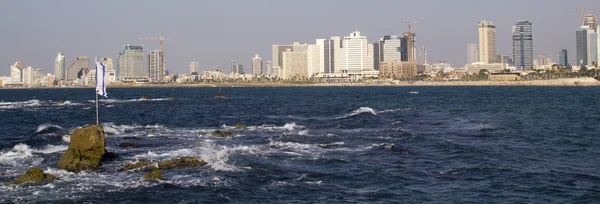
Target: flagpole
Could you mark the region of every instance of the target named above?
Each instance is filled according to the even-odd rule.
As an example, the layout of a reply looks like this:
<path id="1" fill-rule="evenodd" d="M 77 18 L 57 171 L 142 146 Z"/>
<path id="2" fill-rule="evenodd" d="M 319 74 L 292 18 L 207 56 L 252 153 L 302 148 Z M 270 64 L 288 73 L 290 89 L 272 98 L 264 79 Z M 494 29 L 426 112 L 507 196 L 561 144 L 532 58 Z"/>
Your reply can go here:
<path id="1" fill-rule="evenodd" d="M 98 98 L 98 94 L 96 88 L 94 88 L 95 94 L 96 111 L 96 125 L 99 125 L 99 111 Z M 97 87 L 98 79 L 98 68 L 96 64 L 96 85 Z M 95 57 L 95 62 L 97 62 L 97 57 Z"/>

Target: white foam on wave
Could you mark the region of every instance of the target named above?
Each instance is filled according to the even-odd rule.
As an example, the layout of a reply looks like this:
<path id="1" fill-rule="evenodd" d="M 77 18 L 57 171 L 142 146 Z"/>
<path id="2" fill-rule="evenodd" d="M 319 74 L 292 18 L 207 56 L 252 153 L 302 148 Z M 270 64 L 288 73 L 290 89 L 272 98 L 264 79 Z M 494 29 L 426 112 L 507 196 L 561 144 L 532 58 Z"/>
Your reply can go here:
<path id="1" fill-rule="evenodd" d="M 120 99 L 100 99 L 99 102 L 106 103 L 130 103 L 134 102 L 153 101 L 164 101 L 171 100 L 168 98 L 159 98 L 147 99 L 143 99 L 139 98 L 141 99 L 124 99 L 126 100 Z M 95 103 L 95 100 L 88 100 L 88 102 L 93 103 Z"/>
<path id="2" fill-rule="evenodd" d="M 11 102 L 0 102 L 0 109 L 13 109 L 23 107 L 30 107 L 39 106 L 41 105 L 41 101 L 36 99 L 32 99 L 32 100 L 23 101 Z"/>
<path id="3" fill-rule="evenodd" d="M 246 130 L 253 131 L 272 131 L 270 132 L 277 131 L 288 131 L 301 130 L 305 128 L 305 126 L 299 125 L 298 125 L 294 122 L 290 122 L 292 123 L 286 123 L 285 125 L 281 126 L 277 126 L 270 124 L 266 124 L 259 126 L 250 126 L 246 127 Z M 227 129 L 235 129 L 235 126 L 231 126 L 223 125 L 222 128 Z"/>
<path id="4" fill-rule="evenodd" d="M 70 137 L 72 136 L 68 135 L 63 135 L 61 139 L 65 142 L 70 143 Z"/>
<path id="5" fill-rule="evenodd" d="M 309 135 L 309 131 L 307 128 L 306 130 L 302 130 L 298 132 L 298 135 L 302 136 L 306 136 Z"/>
<path id="6" fill-rule="evenodd" d="M 55 125 L 48 123 L 44 124 L 39 125 L 36 131 L 37 133 L 41 132 L 45 130 L 54 127 L 52 128 L 64 129 L 61 126 Z"/>
<path id="7" fill-rule="evenodd" d="M 355 110 L 352 112 L 341 117 L 336 118 L 338 119 L 342 119 L 352 117 L 360 114 L 367 113 L 371 113 L 373 115 L 377 115 L 377 112 L 373 109 L 369 107 L 360 107 L 360 108 Z"/>
<path id="8" fill-rule="evenodd" d="M 14 146 L 12 150 L 0 152 L 0 164 L 17 166 L 21 166 L 28 163 L 33 164 L 37 164 L 42 163 L 40 162 L 44 159 L 40 158 L 33 160 L 27 161 L 31 158 L 33 158 L 33 151 L 30 146 L 22 143 Z"/>
<path id="9" fill-rule="evenodd" d="M 66 151 L 68 148 L 68 146 L 64 145 L 48 145 L 41 149 L 34 149 L 33 151 L 34 153 L 49 154 L 58 153 Z"/>
<path id="10" fill-rule="evenodd" d="M 284 151 L 289 154 L 292 153 L 292 154 L 296 153 L 305 154 L 311 154 L 316 152 L 317 151 L 321 151 L 321 148 L 318 148 L 318 146 L 311 144 L 304 144 L 293 142 L 285 142 L 275 141 L 271 139 L 268 140 L 270 140 L 269 145 L 270 147 L 279 149 Z"/>
<path id="11" fill-rule="evenodd" d="M 157 125 L 149 125 L 143 126 L 135 124 L 131 125 L 117 125 L 113 123 L 103 123 L 102 125 L 104 129 L 105 132 L 108 132 L 114 134 L 122 134 L 126 132 L 127 131 L 137 129 L 166 129 L 164 126 L 156 124 Z"/>

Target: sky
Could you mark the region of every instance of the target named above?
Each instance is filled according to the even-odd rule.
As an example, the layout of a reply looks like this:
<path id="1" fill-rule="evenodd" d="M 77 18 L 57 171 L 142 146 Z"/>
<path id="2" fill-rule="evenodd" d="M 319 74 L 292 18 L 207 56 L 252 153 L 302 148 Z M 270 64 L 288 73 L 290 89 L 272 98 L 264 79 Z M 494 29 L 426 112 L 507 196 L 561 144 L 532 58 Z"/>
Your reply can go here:
<path id="1" fill-rule="evenodd" d="M 198 61 L 201 70 L 211 70 L 218 66 L 227 69 L 230 59 L 243 64 L 246 70 L 250 68 L 252 59 L 257 52 L 265 60 L 271 60 L 271 45 L 298 42 L 315 44 L 315 39 L 335 36 L 348 36 L 353 30 L 358 30 L 372 42 L 386 35 L 397 35 L 407 31 L 407 20 L 420 21 L 411 28 L 417 34 L 417 47 L 426 47 L 429 62 L 446 61 L 461 68 L 467 61 L 467 43 L 478 43 L 478 22 L 484 20 L 495 22 L 497 28 L 496 35 L 497 53 L 512 56 L 511 28 L 519 20 L 528 20 L 534 25 L 534 57 L 545 55 L 557 61 L 560 49 L 568 49 L 570 62 L 575 63 L 575 30 L 580 26 L 580 14 L 574 8 L 587 7 L 586 13 L 600 14 L 600 0 L 413 0 L 252 0 L 87 0 L 0 0 L 0 43 L 2 51 L 0 55 L 0 76 L 9 75 L 9 66 L 21 59 L 24 65 L 40 68 L 44 71 L 53 73 L 54 59 L 59 51 L 65 54 L 68 67 L 77 56 L 110 57 L 116 62 L 116 57 L 126 44 L 143 44 L 145 51 L 159 48 L 158 40 L 139 40 L 137 38 L 163 36 L 170 39 L 163 44 L 166 65 L 170 73 L 188 73 L 189 62 Z"/>

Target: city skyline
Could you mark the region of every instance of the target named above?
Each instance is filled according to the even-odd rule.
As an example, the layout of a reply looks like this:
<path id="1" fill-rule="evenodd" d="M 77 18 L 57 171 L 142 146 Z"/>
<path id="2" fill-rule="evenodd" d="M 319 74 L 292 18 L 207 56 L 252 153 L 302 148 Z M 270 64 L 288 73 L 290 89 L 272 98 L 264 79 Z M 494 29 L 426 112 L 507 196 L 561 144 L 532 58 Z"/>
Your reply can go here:
<path id="1" fill-rule="evenodd" d="M 580 25 L 580 14 L 573 9 L 592 5 L 592 1 L 580 0 L 567 2 L 557 1 L 546 1 L 541 8 L 536 2 L 518 2 L 522 7 L 512 8 L 510 1 L 493 10 L 479 10 L 475 8 L 484 8 L 487 3 L 472 0 L 452 1 L 431 0 L 407 4 L 393 1 L 373 1 L 386 7 L 364 11 L 364 7 L 348 5 L 341 7 L 334 2 L 305 1 L 301 2 L 256 1 L 242 2 L 208 2 L 180 1 L 167 3 L 160 1 L 130 2 L 108 1 L 102 3 L 102 11 L 109 13 L 125 13 L 133 8 L 148 11 L 124 21 L 118 21 L 120 15 L 107 15 L 101 12 L 89 12 L 99 6 L 95 4 L 85 5 L 69 0 L 29 3 L 25 2 L 3 2 L 0 11 L 0 25 L 8 28 L 1 42 L 12 50 L 0 57 L 0 75 L 9 75 L 9 67 L 17 61 L 22 61 L 24 67 L 31 66 L 53 74 L 56 53 L 64 53 L 68 67 L 76 56 L 109 57 L 116 59 L 124 44 L 143 44 L 146 51 L 159 48 L 158 42 L 137 40 L 141 37 L 162 35 L 171 39 L 164 43 L 165 60 L 171 73 L 186 73 L 189 68 L 189 62 L 199 62 L 199 71 L 210 70 L 216 66 L 226 67 L 229 61 L 233 60 L 251 68 L 250 62 L 253 55 L 270 56 L 272 45 L 296 42 L 311 43 L 320 38 L 327 39 L 331 36 L 346 36 L 350 31 L 358 30 L 369 39 L 369 44 L 386 35 L 400 35 L 408 30 L 404 20 L 412 19 L 423 22 L 412 26 L 412 32 L 416 33 L 417 47 L 427 47 L 429 62 L 444 60 L 458 66 L 466 64 L 464 45 L 477 41 L 477 22 L 487 20 L 496 23 L 496 53 L 510 56 L 512 52 L 511 28 L 519 20 L 527 20 L 534 24 L 535 42 L 534 56 L 543 55 L 556 59 L 563 48 L 569 50 L 569 59 L 575 59 L 575 32 Z M 147 22 L 149 13 L 159 11 L 163 13 L 157 21 Z M 598 14 L 598 8 L 590 8 L 583 13 Z M 101 33 L 94 32 L 98 26 L 109 30 Z M 256 25 L 255 21 L 264 28 L 253 30 Z M 81 5 L 82 9 L 73 11 L 72 7 Z M 396 23 L 386 22 L 391 19 L 401 19 Z M 387 12 L 400 8 L 404 12 Z M 341 8 L 337 11 L 325 12 L 333 8 Z M 307 12 L 315 13 L 315 16 L 303 15 Z M 249 7 L 255 8 L 254 12 L 246 11 Z M 296 7 L 293 12 L 285 8 Z M 19 11 L 29 11 L 26 16 Z M 224 42 L 213 39 L 229 39 Z M 322 7 L 314 7 L 318 2 Z M 287 26 L 291 21 L 295 26 Z M 561 12 L 565 15 L 553 15 Z"/>

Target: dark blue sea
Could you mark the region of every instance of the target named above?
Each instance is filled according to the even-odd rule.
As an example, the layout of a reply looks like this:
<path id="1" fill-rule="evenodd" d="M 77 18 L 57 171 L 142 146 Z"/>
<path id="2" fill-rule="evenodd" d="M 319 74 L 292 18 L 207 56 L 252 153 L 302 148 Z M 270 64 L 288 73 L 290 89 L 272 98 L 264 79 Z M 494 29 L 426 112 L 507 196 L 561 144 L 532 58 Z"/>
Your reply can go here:
<path id="1" fill-rule="evenodd" d="M 69 144 L 70 134 L 77 128 L 95 123 L 94 89 L 0 89 L 0 182 L 12 181 L 31 167 L 39 167 L 61 179 L 56 181 L 0 187 L 0 203 L 69 203 L 73 202 L 110 203 L 600 203 L 600 87 L 331 87 L 233 88 L 223 87 L 228 99 L 213 99 L 218 88 L 144 88 L 108 89 L 109 97 L 100 101 L 100 121 L 106 132 L 107 149 L 118 154 L 120 158 L 104 163 L 100 171 L 69 172 L 55 168 Z M 143 181 L 144 171 L 118 171 L 125 164 L 141 160 L 157 161 L 188 156 L 198 157 L 209 163 L 205 167 L 163 170 L 164 181 Z M 216 130 L 235 131 L 239 137 L 226 139 L 213 137 L 210 133 Z M 138 148 L 123 148 L 118 145 L 124 141 L 139 144 Z M 247 129 L 235 129 L 236 124 L 245 124 Z M 148 95 L 150 100 L 141 100 L 141 95 Z"/>

